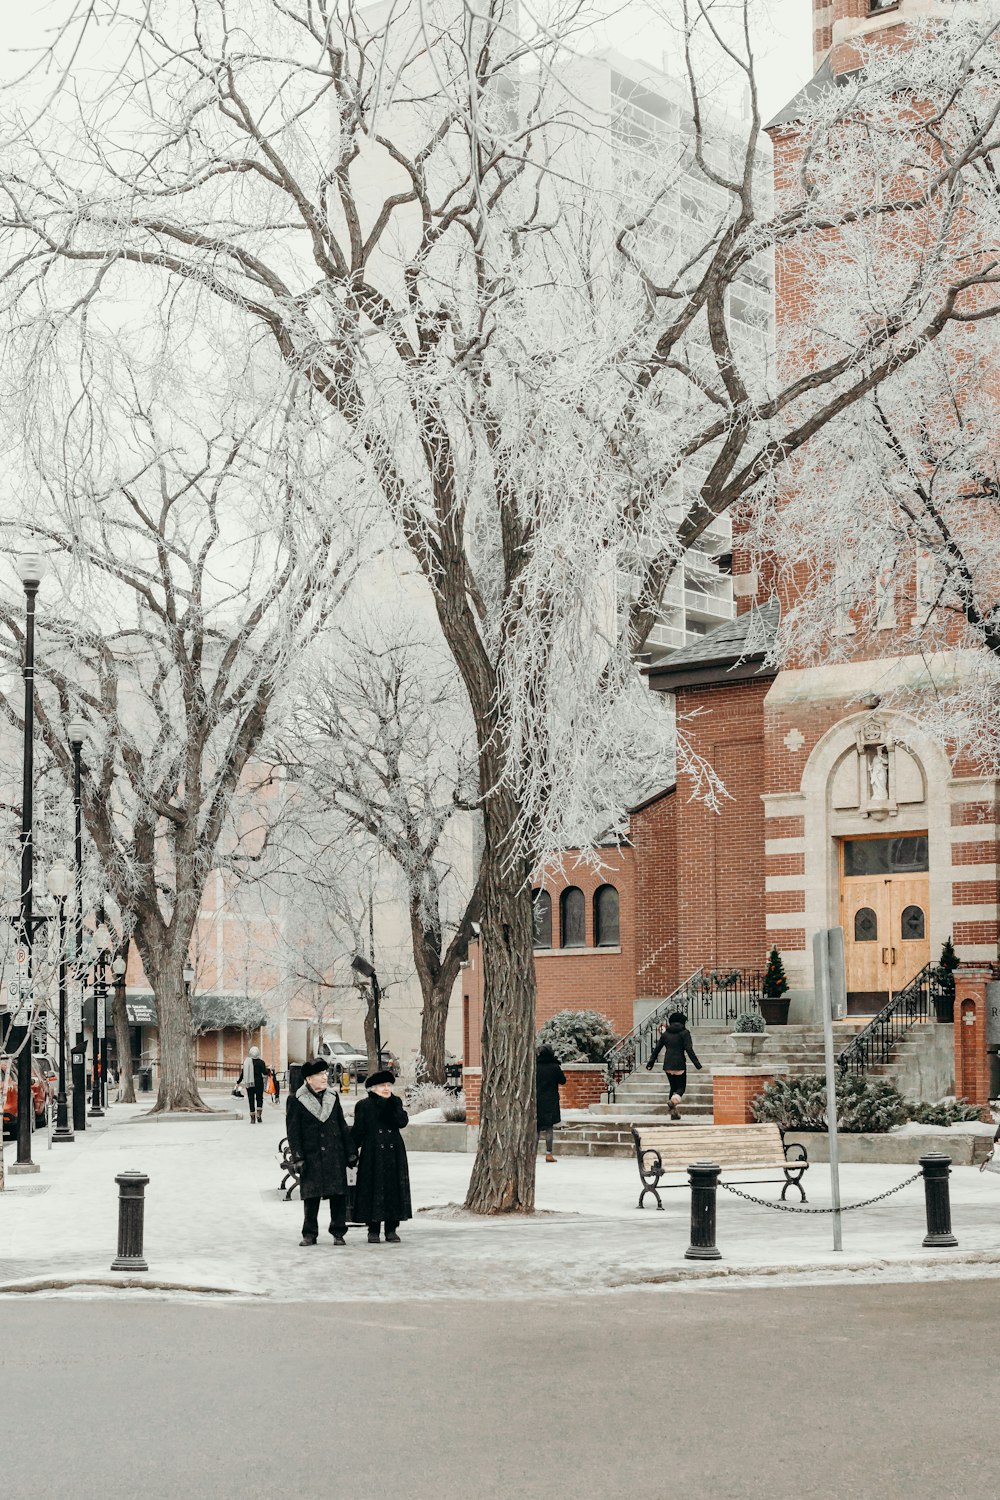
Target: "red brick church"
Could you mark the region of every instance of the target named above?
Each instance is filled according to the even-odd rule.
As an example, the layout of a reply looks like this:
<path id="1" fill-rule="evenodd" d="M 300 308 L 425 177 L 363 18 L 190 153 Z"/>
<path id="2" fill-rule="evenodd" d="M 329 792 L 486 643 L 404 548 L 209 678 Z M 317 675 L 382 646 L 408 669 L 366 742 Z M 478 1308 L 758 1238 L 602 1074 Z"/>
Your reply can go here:
<path id="1" fill-rule="evenodd" d="M 780 615 L 781 572 L 759 577 L 736 541 L 733 563 L 737 618 L 647 670 L 652 691 L 673 694 L 692 746 L 716 770 L 730 796 L 711 810 L 681 779 L 631 811 L 626 837 L 604 849 L 600 875 L 583 866 L 540 881 L 536 897 L 538 1024 L 562 1008 L 592 1008 L 607 1014 L 620 1034 L 697 970 L 761 972 L 773 944 L 782 954 L 790 986 L 790 1022 L 818 1021 L 812 974 L 812 935 L 820 928 L 843 926 L 849 1012 L 873 1015 L 953 939 L 959 958 L 985 972 L 998 955 L 997 782 L 961 760 L 953 763 L 913 716 L 881 710 L 887 680 L 918 690 L 926 680 L 925 661 L 903 642 L 917 591 L 901 582 L 893 620 L 873 649 L 870 639 L 837 664 L 777 669 L 766 662 Z M 905 23 L 910 1 L 813 0 L 817 78 L 851 65 L 848 41 L 859 33 L 881 28 L 892 41 Z M 473 948 L 465 985 L 467 1062 L 477 1054 L 478 955 Z M 769 127 L 779 177 L 796 151 L 794 107 Z M 793 269 L 777 258 L 776 303 L 779 313 L 794 302 Z"/>

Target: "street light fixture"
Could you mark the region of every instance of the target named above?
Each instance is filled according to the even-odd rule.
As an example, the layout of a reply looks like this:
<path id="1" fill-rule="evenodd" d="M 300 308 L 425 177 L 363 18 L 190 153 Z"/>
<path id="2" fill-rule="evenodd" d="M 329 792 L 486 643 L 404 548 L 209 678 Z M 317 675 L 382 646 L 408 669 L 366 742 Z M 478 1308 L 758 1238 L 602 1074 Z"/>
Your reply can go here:
<path id="1" fill-rule="evenodd" d="M 107 955 L 113 945 L 113 938 L 104 920 L 103 906 L 98 909 L 98 922 L 93 936 L 96 949 L 96 963 L 93 989 L 94 993 L 94 1029 L 91 1106 L 88 1112 L 90 1117 L 104 1117 L 103 1097 L 107 1067 L 107 1038 L 106 1034 L 107 1016 Z"/>
<path id="2" fill-rule="evenodd" d="M 351 963 L 351 969 L 363 978 L 369 980 L 371 984 L 377 1068 L 381 1068 L 382 1056 L 380 1021 L 380 1004 L 382 993 L 375 969 L 373 964 L 360 955 L 355 955 Z"/>
<path id="3" fill-rule="evenodd" d="M 88 726 L 82 718 L 75 718 L 67 725 L 67 735 L 71 748 L 74 772 L 74 864 L 75 886 L 74 966 L 79 1004 L 78 1028 L 73 1045 L 72 1079 L 73 1087 L 73 1125 L 75 1131 L 84 1131 L 86 1127 L 86 1041 L 83 1018 L 83 991 L 84 983 L 82 949 L 83 900 L 82 895 L 82 748 L 87 736 Z"/>
<path id="4" fill-rule="evenodd" d="M 62 860 L 49 870 L 48 885 L 49 894 L 57 901 L 59 958 L 58 965 L 58 986 L 59 1006 L 58 1029 L 58 1089 L 56 1103 L 56 1125 L 52 1137 L 53 1143 L 73 1142 L 75 1135 L 68 1122 L 68 1104 L 66 1088 L 67 1003 L 66 964 L 66 901 L 72 888 L 72 874 Z"/>
<path id="5" fill-rule="evenodd" d="M 32 951 L 35 923 L 33 912 L 33 795 L 35 622 L 37 593 L 46 571 L 45 559 L 33 551 L 19 557 L 16 566 L 25 594 L 26 603 L 23 670 L 24 698 L 23 725 L 23 757 L 19 937 L 24 956 L 14 1018 L 9 1045 L 17 1054 L 17 1082 L 18 1094 L 16 1162 L 11 1166 L 14 1172 L 33 1173 L 39 1169 L 31 1158 L 31 1133 L 33 1121 L 32 1078 L 32 1057 L 29 1027 L 32 998 Z"/>

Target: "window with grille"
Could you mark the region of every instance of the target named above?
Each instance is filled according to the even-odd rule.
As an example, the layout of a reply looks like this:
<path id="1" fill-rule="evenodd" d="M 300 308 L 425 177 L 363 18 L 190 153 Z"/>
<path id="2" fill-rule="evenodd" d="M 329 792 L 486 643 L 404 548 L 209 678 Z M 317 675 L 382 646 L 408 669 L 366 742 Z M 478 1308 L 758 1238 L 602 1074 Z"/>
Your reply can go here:
<path id="1" fill-rule="evenodd" d="M 616 888 L 610 885 L 599 887 L 594 896 L 594 915 L 595 945 L 603 947 L 618 947 L 620 942 L 620 911 L 619 894 Z"/>
<path id="2" fill-rule="evenodd" d="M 906 940 L 919 940 L 925 937 L 925 918 L 923 910 L 918 905 L 909 905 L 903 909 L 901 916 L 901 939 Z"/>
<path id="3" fill-rule="evenodd" d="M 560 898 L 560 912 L 561 944 L 562 948 L 575 947 L 585 946 L 585 904 L 583 892 L 579 888 L 571 887 L 564 890 Z"/>
<path id="4" fill-rule="evenodd" d="M 862 907 L 856 912 L 854 922 L 854 938 L 856 942 L 877 941 L 878 933 L 877 915 L 871 907 Z"/>
<path id="5" fill-rule="evenodd" d="M 532 892 L 533 912 L 533 944 L 535 948 L 552 948 L 552 903 L 550 894 L 546 890 L 537 889 Z"/>

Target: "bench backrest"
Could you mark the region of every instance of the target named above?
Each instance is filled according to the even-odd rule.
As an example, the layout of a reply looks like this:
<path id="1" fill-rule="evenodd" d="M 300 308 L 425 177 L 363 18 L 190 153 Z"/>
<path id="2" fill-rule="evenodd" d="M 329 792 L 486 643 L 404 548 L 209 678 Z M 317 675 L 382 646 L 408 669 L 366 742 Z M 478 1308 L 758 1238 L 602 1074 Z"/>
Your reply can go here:
<path id="1" fill-rule="evenodd" d="M 771 1165 L 784 1159 L 781 1132 L 775 1123 L 730 1126 L 669 1126 L 632 1126 L 632 1132 L 640 1151 L 654 1149 L 659 1152 L 665 1171 L 684 1171 L 689 1164 L 701 1161 L 717 1163 L 721 1166 L 741 1166 L 761 1162 Z"/>

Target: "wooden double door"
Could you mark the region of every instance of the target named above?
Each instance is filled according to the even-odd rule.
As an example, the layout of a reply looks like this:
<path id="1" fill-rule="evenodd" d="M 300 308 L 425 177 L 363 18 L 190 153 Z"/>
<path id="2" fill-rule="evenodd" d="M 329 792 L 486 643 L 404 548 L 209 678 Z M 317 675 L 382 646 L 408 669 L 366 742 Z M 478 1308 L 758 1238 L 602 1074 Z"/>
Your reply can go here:
<path id="1" fill-rule="evenodd" d="M 845 962 L 849 1013 L 874 1014 L 929 962 L 929 879 L 926 835 L 916 834 L 894 839 L 876 838 L 842 840 L 841 847 L 841 919 L 845 937 Z"/>

